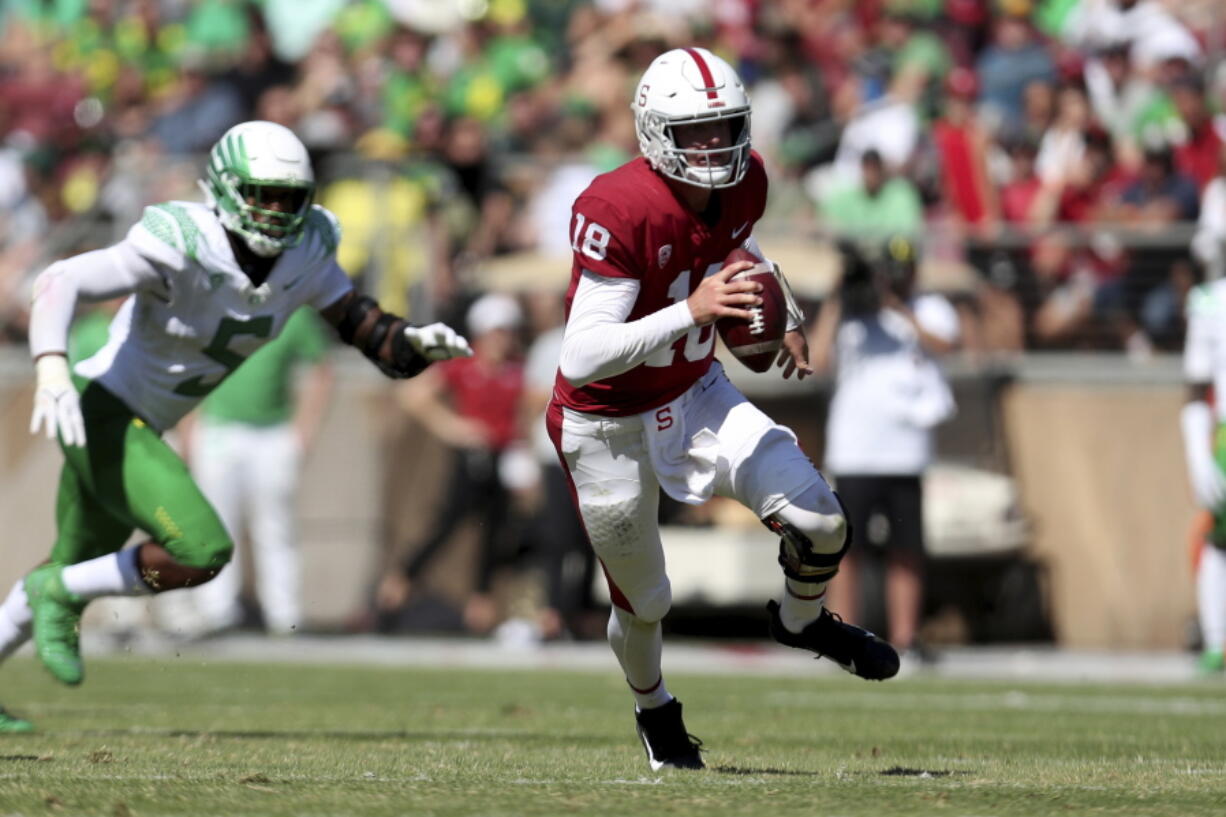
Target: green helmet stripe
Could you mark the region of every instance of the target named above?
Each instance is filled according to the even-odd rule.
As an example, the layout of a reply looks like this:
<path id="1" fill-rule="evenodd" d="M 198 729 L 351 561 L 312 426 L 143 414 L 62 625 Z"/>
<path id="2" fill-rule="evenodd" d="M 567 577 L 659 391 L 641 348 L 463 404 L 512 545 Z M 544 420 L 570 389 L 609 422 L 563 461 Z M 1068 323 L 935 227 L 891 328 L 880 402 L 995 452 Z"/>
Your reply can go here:
<path id="1" fill-rule="evenodd" d="M 230 166 L 241 176 L 245 178 L 249 175 L 249 165 L 242 135 L 230 135 L 227 139 L 230 156 Z"/>
<path id="2" fill-rule="evenodd" d="M 239 155 L 238 161 L 244 174 L 250 176 L 250 171 L 245 139 L 241 136 L 236 138 Z"/>

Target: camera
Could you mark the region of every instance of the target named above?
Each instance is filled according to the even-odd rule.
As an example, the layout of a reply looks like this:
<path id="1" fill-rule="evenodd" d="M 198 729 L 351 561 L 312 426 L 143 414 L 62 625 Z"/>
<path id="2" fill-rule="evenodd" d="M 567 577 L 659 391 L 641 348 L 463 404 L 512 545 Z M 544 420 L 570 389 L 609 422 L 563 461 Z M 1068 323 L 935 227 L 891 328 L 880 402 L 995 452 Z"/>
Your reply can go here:
<path id="1" fill-rule="evenodd" d="M 839 292 L 845 315 L 859 315 L 874 314 L 882 308 L 881 297 L 883 290 L 888 290 L 903 301 L 909 299 L 915 278 L 917 259 L 915 244 L 906 236 L 894 235 L 873 250 L 871 256 L 862 245 L 846 240 L 838 242 L 838 250 L 844 267 Z"/>
<path id="2" fill-rule="evenodd" d="M 859 245 L 847 240 L 839 242 L 838 248 L 843 270 L 838 293 L 845 316 L 876 313 L 880 308 L 880 300 L 876 285 L 873 267 Z"/>

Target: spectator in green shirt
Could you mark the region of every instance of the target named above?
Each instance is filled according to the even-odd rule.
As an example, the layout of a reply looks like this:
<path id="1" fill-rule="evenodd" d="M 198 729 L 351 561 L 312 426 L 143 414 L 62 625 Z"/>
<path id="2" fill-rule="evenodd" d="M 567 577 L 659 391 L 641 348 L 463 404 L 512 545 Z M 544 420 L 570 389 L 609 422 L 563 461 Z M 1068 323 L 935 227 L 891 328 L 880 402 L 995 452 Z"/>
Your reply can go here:
<path id="1" fill-rule="evenodd" d="M 923 226 L 922 204 L 917 190 L 911 182 L 900 176 L 890 177 L 880 154 L 874 150 L 868 150 L 861 157 L 861 180 L 831 190 L 820 202 L 818 208 L 821 221 L 830 231 L 842 236 L 872 241 L 880 240 L 889 235 L 896 234 L 917 237 Z"/>
<path id="2" fill-rule="evenodd" d="M 305 309 L 292 315 L 282 333 L 241 365 L 203 402 L 198 421 L 187 435 L 191 466 L 197 481 L 237 543 L 250 541 L 256 576 L 256 590 L 267 631 L 288 636 L 301 626 L 300 564 L 294 520 L 297 479 L 304 453 L 309 449 L 321 424 L 332 386 L 333 374 L 327 359 L 328 342 L 318 318 Z M 239 626 L 243 617 L 240 595 L 243 582 L 241 558 L 234 558 L 214 580 L 181 596 L 183 602 L 189 594 L 198 622 L 182 624 L 189 630 L 212 632 Z"/>

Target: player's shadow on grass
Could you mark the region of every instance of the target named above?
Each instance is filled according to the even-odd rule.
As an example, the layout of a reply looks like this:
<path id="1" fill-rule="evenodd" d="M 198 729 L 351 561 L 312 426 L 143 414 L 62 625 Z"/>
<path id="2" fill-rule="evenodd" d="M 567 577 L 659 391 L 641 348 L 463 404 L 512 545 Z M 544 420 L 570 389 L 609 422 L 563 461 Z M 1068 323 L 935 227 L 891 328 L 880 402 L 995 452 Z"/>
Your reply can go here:
<path id="1" fill-rule="evenodd" d="M 929 770 L 907 767 L 895 766 L 888 769 L 883 770 L 877 773 L 882 776 L 902 776 L 924 778 L 935 778 L 968 775 L 972 772 L 965 770 Z"/>
<path id="2" fill-rule="evenodd" d="M 820 772 L 789 769 L 765 768 L 752 768 L 733 766 L 716 766 L 711 769 L 717 773 L 740 776 L 787 776 L 810 777 L 820 776 Z"/>
<path id="3" fill-rule="evenodd" d="M 60 733 L 89 737 L 140 737 L 245 740 L 313 739 L 370 742 L 401 740 L 408 741 L 508 741 L 538 743 L 612 744 L 620 741 L 614 738 L 596 735 L 572 734 L 568 735 L 528 733 L 493 729 L 485 731 L 343 730 L 230 730 L 226 729 L 210 730 L 136 728 L 131 729 L 75 730 Z"/>
<path id="4" fill-rule="evenodd" d="M 821 772 L 789 769 L 763 768 L 749 768 L 733 766 L 718 766 L 711 769 L 718 773 L 741 776 L 786 776 L 809 777 L 821 776 Z M 970 771 L 932 770 L 895 766 L 875 773 L 884 776 L 909 776 L 921 778 L 937 778 L 970 774 Z"/>

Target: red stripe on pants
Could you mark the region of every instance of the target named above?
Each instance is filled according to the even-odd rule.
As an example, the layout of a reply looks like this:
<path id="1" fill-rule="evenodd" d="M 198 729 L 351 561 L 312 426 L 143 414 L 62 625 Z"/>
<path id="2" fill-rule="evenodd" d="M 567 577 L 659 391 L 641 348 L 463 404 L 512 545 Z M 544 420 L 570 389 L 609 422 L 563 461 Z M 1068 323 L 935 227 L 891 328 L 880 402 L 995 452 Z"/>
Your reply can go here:
<path id="1" fill-rule="evenodd" d="M 561 466 L 566 477 L 568 489 L 590 547 L 591 539 L 583 519 L 576 488 L 567 463 L 562 451 L 562 429 L 564 413 L 562 406 L 552 399 L 546 410 L 546 425 L 548 434 L 557 452 Z M 598 558 L 609 591 L 611 603 L 633 615 L 635 611 L 629 601 L 611 577 L 603 561 Z"/>

